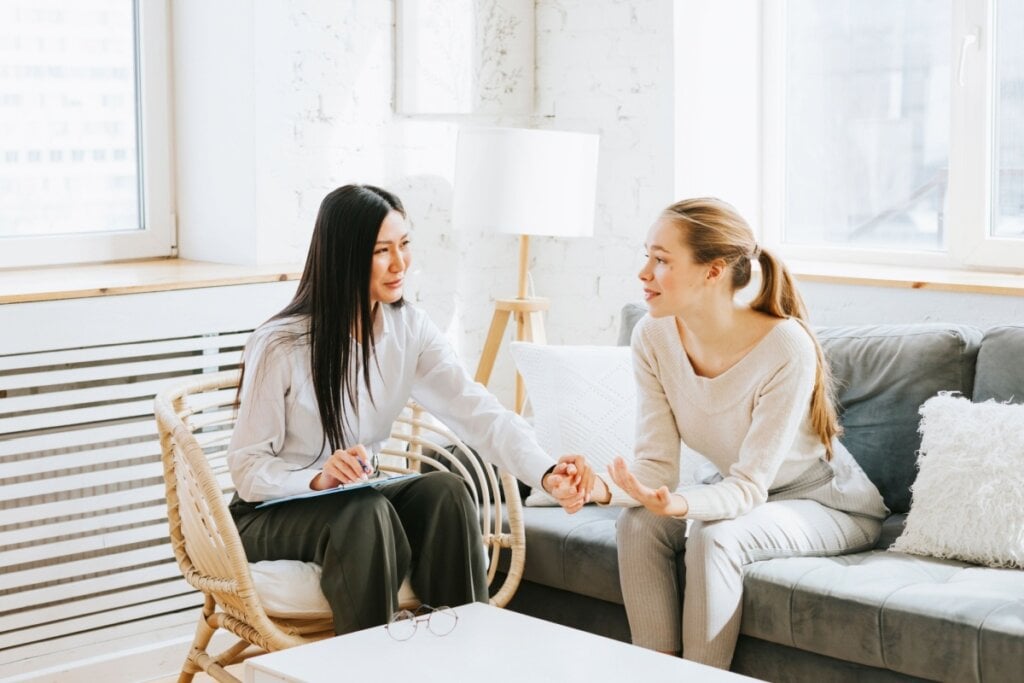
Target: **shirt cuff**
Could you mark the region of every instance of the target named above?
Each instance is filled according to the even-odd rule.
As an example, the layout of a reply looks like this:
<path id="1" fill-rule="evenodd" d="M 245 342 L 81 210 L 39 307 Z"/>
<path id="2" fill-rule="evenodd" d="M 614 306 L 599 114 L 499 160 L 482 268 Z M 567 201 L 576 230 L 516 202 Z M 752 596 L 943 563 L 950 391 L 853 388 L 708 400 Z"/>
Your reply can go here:
<path id="1" fill-rule="evenodd" d="M 274 481 L 268 485 L 261 486 L 252 491 L 252 499 L 243 499 L 249 502 L 262 502 L 309 492 L 313 490 L 310 485 L 314 477 L 318 475 L 320 470 L 303 469 L 301 470 L 287 471 L 275 477 Z"/>

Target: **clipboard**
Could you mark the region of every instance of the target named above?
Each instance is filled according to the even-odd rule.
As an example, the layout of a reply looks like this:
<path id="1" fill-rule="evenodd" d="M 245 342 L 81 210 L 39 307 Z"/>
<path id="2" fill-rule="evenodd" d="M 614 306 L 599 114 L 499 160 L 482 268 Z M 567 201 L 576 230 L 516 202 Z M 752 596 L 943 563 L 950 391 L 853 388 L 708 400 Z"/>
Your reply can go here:
<path id="1" fill-rule="evenodd" d="M 370 487 L 379 488 L 400 481 L 419 476 L 419 472 L 400 474 L 384 474 L 367 480 L 343 484 L 337 487 L 320 491 L 313 491 L 267 500 L 256 505 L 255 510 L 287 502 L 343 493 Z"/>

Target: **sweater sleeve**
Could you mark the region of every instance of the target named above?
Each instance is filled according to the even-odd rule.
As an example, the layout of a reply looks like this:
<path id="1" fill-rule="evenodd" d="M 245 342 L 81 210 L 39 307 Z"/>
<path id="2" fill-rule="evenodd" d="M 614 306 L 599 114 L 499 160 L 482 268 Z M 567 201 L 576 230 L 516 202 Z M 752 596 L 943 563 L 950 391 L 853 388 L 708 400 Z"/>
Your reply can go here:
<path id="1" fill-rule="evenodd" d="M 412 389 L 412 397 L 457 434 L 487 461 L 495 464 L 532 487 L 541 488 L 542 475 L 555 462 L 539 445 L 532 429 L 520 416 L 507 409 L 482 385 L 474 381 L 459 361 L 450 345 L 433 322 L 423 314 L 421 321 L 419 348 L 415 379 Z"/>
<path id="2" fill-rule="evenodd" d="M 687 518 L 698 520 L 732 519 L 767 501 L 769 489 L 780 467 L 792 450 L 799 430 L 808 413 L 816 374 L 816 356 L 811 341 L 802 339 L 800 344 L 787 344 L 788 357 L 764 383 L 755 400 L 750 427 L 742 441 L 737 459 L 724 479 L 714 484 L 693 486 L 680 491 L 689 506 Z"/>
<path id="3" fill-rule="evenodd" d="M 256 330 L 245 347 L 245 375 L 241 390 L 238 412 L 227 456 L 227 464 L 238 495 L 245 501 L 256 502 L 309 491 L 311 479 L 319 472 L 298 468 L 277 456 L 284 444 L 286 432 L 286 398 L 291 390 L 291 366 L 288 344 L 273 341 L 273 335 L 262 330 Z"/>
<path id="4" fill-rule="evenodd" d="M 638 324 L 632 336 L 634 374 L 637 387 L 636 435 L 633 462 L 630 466 L 630 470 L 642 484 L 652 488 L 666 486 L 672 491 L 678 486 L 680 473 L 680 453 L 681 439 L 673 412 L 658 374 L 658 361 L 644 333 L 644 324 Z M 635 506 L 640 504 L 618 486 L 606 473 L 598 473 L 609 488 L 611 499 L 607 504 L 617 506 Z"/>

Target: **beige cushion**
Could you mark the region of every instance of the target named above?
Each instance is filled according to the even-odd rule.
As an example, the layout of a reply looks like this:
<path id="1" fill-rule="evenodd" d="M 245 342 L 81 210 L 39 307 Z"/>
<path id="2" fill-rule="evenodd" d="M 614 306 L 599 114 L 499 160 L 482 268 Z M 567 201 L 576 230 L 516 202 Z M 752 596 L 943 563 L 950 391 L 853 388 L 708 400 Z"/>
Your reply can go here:
<path id="1" fill-rule="evenodd" d="M 330 618 L 332 614 L 330 607 L 320 588 L 321 567 L 315 563 L 292 560 L 250 562 L 250 571 L 257 594 L 267 614 L 272 617 L 298 619 Z M 399 591 L 399 605 L 405 607 L 419 603 L 406 577 Z"/>

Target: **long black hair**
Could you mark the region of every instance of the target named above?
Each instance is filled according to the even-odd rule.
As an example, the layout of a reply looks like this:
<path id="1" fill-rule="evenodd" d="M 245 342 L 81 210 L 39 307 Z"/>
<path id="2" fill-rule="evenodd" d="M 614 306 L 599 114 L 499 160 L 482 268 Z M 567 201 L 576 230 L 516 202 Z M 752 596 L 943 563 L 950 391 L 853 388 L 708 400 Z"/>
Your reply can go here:
<path id="1" fill-rule="evenodd" d="M 344 408 L 346 396 L 353 407 L 357 405 L 356 393 L 360 372 L 369 397 L 373 400 L 370 384 L 370 360 L 374 353 L 373 316 L 370 294 L 370 282 L 373 254 L 381 224 L 392 210 L 406 217 L 405 209 L 398 197 L 378 187 L 352 184 L 341 187 L 329 193 L 320 206 L 302 276 L 293 300 L 269 321 L 295 317 L 307 317 L 308 329 L 302 334 L 308 342 L 312 380 L 325 439 L 333 451 L 345 446 L 348 421 Z M 355 358 L 353 335 L 358 335 L 359 357 Z"/>

